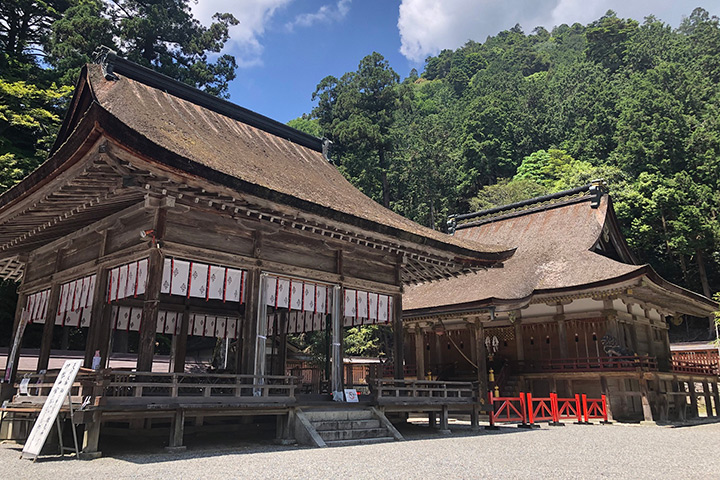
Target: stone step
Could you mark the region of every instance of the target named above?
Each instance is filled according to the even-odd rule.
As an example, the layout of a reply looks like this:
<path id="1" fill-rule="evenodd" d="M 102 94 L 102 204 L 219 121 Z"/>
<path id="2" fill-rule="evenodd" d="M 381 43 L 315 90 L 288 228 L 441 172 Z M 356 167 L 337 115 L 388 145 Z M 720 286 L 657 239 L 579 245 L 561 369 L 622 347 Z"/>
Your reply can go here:
<path id="1" fill-rule="evenodd" d="M 369 420 L 325 420 L 311 421 L 316 430 L 320 431 L 329 430 L 344 430 L 351 429 L 374 428 L 380 428 L 381 424 L 379 420 L 375 419 Z"/>
<path id="2" fill-rule="evenodd" d="M 377 437 L 373 438 L 366 438 L 346 440 L 332 440 L 326 442 L 327 446 L 331 447 L 342 446 L 346 446 L 363 445 L 381 443 L 390 442 L 394 441 L 394 437 Z"/>
<path id="3" fill-rule="evenodd" d="M 375 418 L 370 410 L 359 410 L 305 410 L 304 413 L 311 422 L 332 421 L 348 421 L 371 420 Z"/>
<path id="4" fill-rule="evenodd" d="M 387 435 L 387 431 L 383 428 L 364 428 L 362 429 L 334 430 L 328 430 L 318 431 L 319 434 L 326 442 L 338 440 L 356 440 L 374 438 L 381 438 Z"/>

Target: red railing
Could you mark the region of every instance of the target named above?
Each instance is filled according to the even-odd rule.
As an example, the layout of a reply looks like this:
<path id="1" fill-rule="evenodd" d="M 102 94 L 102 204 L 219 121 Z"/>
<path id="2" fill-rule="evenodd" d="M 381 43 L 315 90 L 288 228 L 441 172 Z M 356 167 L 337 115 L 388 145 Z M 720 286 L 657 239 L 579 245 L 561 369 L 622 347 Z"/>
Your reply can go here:
<path id="1" fill-rule="evenodd" d="M 577 395 L 573 398 L 560 398 L 552 392 L 548 397 L 539 397 L 533 398 L 531 394 L 520 393 L 518 397 L 495 397 L 489 392 L 490 404 L 493 408 L 489 415 L 490 427 L 494 428 L 497 423 L 518 422 L 524 427 L 530 426 L 537 422 L 548 422 L 552 425 L 562 425 L 559 420 L 574 420 L 578 423 L 590 423 L 590 419 L 599 419 L 604 423 L 608 423 L 607 403 L 605 394 L 598 398 L 588 398 L 585 394 Z"/>
<path id="2" fill-rule="evenodd" d="M 524 426 L 526 423 L 526 413 L 525 394 L 520 392 L 519 397 L 494 397 L 491 391 L 489 397 L 490 404 L 493 408 L 489 415 L 490 426 L 494 427 L 496 423 L 503 422 L 521 422 Z"/>
<path id="3" fill-rule="evenodd" d="M 656 357 L 646 356 L 613 356 L 609 357 L 597 357 L 563 358 L 516 362 L 515 370 L 522 372 L 544 372 L 567 371 L 623 371 L 648 370 L 655 371 L 658 369 Z"/>
<path id="4" fill-rule="evenodd" d="M 556 415 L 556 421 L 565 420 L 575 420 L 580 424 L 582 421 L 582 414 L 580 396 L 576 394 L 574 398 L 560 398 L 553 394 L 550 395 L 554 395 Z"/>
<path id="5" fill-rule="evenodd" d="M 550 397 L 542 398 L 533 398 L 531 393 L 527 393 L 526 400 L 528 411 L 528 421 L 531 425 L 536 421 L 548 421 L 553 423 L 557 422 L 555 411 L 555 404 L 552 393 Z"/>
<path id="6" fill-rule="evenodd" d="M 584 420 L 587 424 L 590 419 L 601 419 L 605 422 L 608 422 L 606 399 L 606 395 L 601 395 L 601 399 L 588 399 L 586 395 L 583 393 L 582 398 Z"/>

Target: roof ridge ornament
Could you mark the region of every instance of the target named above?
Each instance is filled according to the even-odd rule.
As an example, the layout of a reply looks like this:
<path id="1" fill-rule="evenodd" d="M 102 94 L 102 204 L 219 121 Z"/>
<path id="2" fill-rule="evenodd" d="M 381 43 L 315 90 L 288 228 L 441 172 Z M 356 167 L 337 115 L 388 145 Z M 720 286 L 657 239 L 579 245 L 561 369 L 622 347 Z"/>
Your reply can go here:
<path id="1" fill-rule="evenodd" d="M 583 186 L 521 201 L 480 211 L 464 214 L 458 214 L 450 215 L 447 221 L 448 233 L 454 233 L 458 228 L 462 228 L 492 219 L 527 210 L 525 207 L 537 207 L 542 204 L 553 205 L 555 200 L 566 199 L 570 197 L 587 197 L 588 193 L 593 196 L 591 203 L 591 208 L 595 209 L 599 207 L 602 196 L 608 192 L 607 183 L 602 179 L 596 179 Z M 473 222 L 467 222 L 468 219 L 480 219 Z"/>
<path id="2" fill-rule="evenodd" d="M 114 64 L 112 61 L 117 54 L 114 50 L 104 45 L 97 48 L 93 54 L 94 63 L 101 65 L 104 78 L 109 81 L 114 81 L 119 79 L 114 72 Z"/>
<path id="3" fill-rule="evenodd" d="M 322 154 L 323 156 L 329 163 L 334 164 L 334 163 L 330 156 L 333 144 L 333 142 L 329 139 L 325 137 L 321 137 L 322 145 Z"/>

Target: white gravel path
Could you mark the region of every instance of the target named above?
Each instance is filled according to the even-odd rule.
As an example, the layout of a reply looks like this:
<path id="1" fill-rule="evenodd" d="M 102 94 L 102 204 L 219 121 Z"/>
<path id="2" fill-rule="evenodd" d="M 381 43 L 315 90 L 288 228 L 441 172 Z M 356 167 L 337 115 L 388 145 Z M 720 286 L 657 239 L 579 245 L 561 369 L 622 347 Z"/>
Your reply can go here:
<path id="1" fill-rule="evenodd" d="M 506 427 L 494 432 L 471 433 L 466 427 L 456 426 L 452 436 L 440 436 L 420 427 L 407 427 L 403 430 L 408 440 L 402 442 L 350 447 L 318 449 L 276 446 L 265 442 L 258 444 L 241 443 L 230 448 L 209 442 L 194 445 L 185 452 L 171 454 L 155 447 L 144 453 L 121 453 L 91 461 L 79 461 L 66 457 L 42 457 L 35 463 L 19 459 L 20 447 L 11 443 L 0 446 L 0 479 L 69 479 L 76 480 L 99 479 L 301 479 L 463 479 L 480 478 L 503 479 L 519 478 L 582 479 L 602 478 L 643 479 L 720 479 L 720 422 L 681 428 L 628 425 L 592 426 L 570 425 L 529 430 Z"/>

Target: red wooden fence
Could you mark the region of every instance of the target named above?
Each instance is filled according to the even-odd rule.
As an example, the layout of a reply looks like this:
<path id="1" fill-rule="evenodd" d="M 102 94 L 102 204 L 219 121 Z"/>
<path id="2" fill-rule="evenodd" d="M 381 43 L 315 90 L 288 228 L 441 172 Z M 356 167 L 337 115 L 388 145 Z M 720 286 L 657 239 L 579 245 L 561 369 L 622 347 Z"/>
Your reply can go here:
<path id="1" fill-rule="evenodd" d="M 539 397 L 533 398 L 531 393 L 526 394 L 521 392 L 518 397 L 494 397 L 490 391 L 489 396 L 490 404 L 493 408 L 489 415 L 490 427 L 495 427 L 495 423 L 520 422 L 522 426 L 532 425 L 536 422 L 548 422 L 552 425 L 561 425 L 560 420 L 574 420 L 578 423 L 590 423 L 590 419 L 601 419 L 604 423 L 608 422 L 607 405 L 605 394 L 598 399 L 589 398 L 585 395 L 576 395 L 572 398 L 560 398 L 552 392 L 549 397 Z"/>

